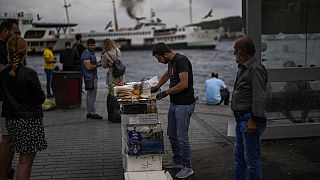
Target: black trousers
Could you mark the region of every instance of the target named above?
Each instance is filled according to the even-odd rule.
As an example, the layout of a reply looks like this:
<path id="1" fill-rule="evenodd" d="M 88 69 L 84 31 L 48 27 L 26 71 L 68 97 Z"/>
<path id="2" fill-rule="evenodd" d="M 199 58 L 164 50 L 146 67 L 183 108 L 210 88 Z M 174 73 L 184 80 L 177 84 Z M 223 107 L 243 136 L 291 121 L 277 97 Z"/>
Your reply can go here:
<path id="1" fill-rule="evenodd" d="M 109 93 L 107 97 L 107 102 L 106 100 L 107 104 L 106 103 L 107 107 L 108 115 L 108 120 L 115 123 L 121 122 L 120 107 L 119 103 L 117 102 L 116 97 L 113 96 Z"/>

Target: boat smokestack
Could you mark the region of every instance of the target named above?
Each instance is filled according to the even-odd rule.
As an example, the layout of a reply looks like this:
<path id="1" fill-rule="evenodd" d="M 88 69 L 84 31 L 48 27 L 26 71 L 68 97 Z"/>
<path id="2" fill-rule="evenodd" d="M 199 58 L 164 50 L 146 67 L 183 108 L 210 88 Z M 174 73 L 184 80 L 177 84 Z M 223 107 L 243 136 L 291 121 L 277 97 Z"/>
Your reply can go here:
<path id="1" fill-rule="evenodd" d="M 126 7 L 126 11 L 130 18 L 135 19 L 137 18 L 136 13 L 136 9 L 138 5 L 144 2 L 144 0 L 121 0 L 121 7 L 122 5 L 125 9 Z"/>

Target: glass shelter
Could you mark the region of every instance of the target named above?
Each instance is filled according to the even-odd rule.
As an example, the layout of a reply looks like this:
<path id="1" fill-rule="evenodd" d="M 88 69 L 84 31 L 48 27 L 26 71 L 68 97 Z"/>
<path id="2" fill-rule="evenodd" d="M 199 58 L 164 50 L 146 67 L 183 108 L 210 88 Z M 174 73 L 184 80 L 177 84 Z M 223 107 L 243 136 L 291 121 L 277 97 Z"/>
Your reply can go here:
<path id="1" fill-rule="evenodd" d="M 316 136 L 320 136 L 320 0 L 243 0 L 243 12 L 244 30 L 245 34 L 252 38 L 256 44 L 257 50 L 256 57 L 260 59 L 267 69 L 269 74 L 269 78 L 267 104 L 268 126 L 265 134 L 266 138 L 278 138 L 295 137 Z"/>

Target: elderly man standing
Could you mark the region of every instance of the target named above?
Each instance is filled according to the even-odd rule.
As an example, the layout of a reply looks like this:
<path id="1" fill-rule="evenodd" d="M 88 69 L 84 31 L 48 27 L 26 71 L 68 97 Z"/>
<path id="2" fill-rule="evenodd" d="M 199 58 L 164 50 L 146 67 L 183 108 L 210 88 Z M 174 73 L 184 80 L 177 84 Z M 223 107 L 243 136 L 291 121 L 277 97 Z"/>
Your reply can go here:
<path id="1" fill-rule="evenodd" d="M 232 95 L 231 108 L 234 113 L 236 124 L 236 139 L 234 151 L 235 161 L 235 180 L 244 180 L 247 168 L 249 171 L 250 180 L 258 180 L 262 179 L 260 152 L 260 139 L 262 134 L 266 127 L 265 103 L 266 101 L 266 90 L 268 78 L 268 75 L 266 70 L 259 60 L 254 57 L 255 51 L 255 47 L 253 41 L 248 37 L 244 37 L 238 40 L 237 40 L 234 46 L 234 54 L 239 68 L 234 85 L 234 90 Z"/>

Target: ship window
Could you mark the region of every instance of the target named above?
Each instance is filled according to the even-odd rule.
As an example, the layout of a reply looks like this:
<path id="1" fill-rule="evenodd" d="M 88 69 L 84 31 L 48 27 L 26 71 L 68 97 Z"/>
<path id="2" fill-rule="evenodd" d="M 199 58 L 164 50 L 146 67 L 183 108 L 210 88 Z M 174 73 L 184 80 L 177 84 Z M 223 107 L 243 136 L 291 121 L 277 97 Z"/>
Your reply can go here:
<path id="1" fill-rule="evenodd" d="M 31 46 L 34 47 L 34 46 L 38 46 L 38 42 L 31 42 Z"/>
<path id="2" fill-rule="evenodd" d="M 54 31 L 52 30 L 50 30 L 49 33 L 49 35 L 54 35 Z"/>
<path id="3" fill-rule="evenodd" d="M 25 24 L 23 25 L 28 24 L 29 24 L 29 21 L 27 20 L 22 20 L 22 24 Z"/>
<path id="4" fill-rule="evenodd" d="M 45 31 L 39 31 L 41 30 L 37 31 L 27 31 L 25 34 L 24 38 L 28 38 L 32 39 L 39 38 L 43 38 L 45 34 Z"/>

